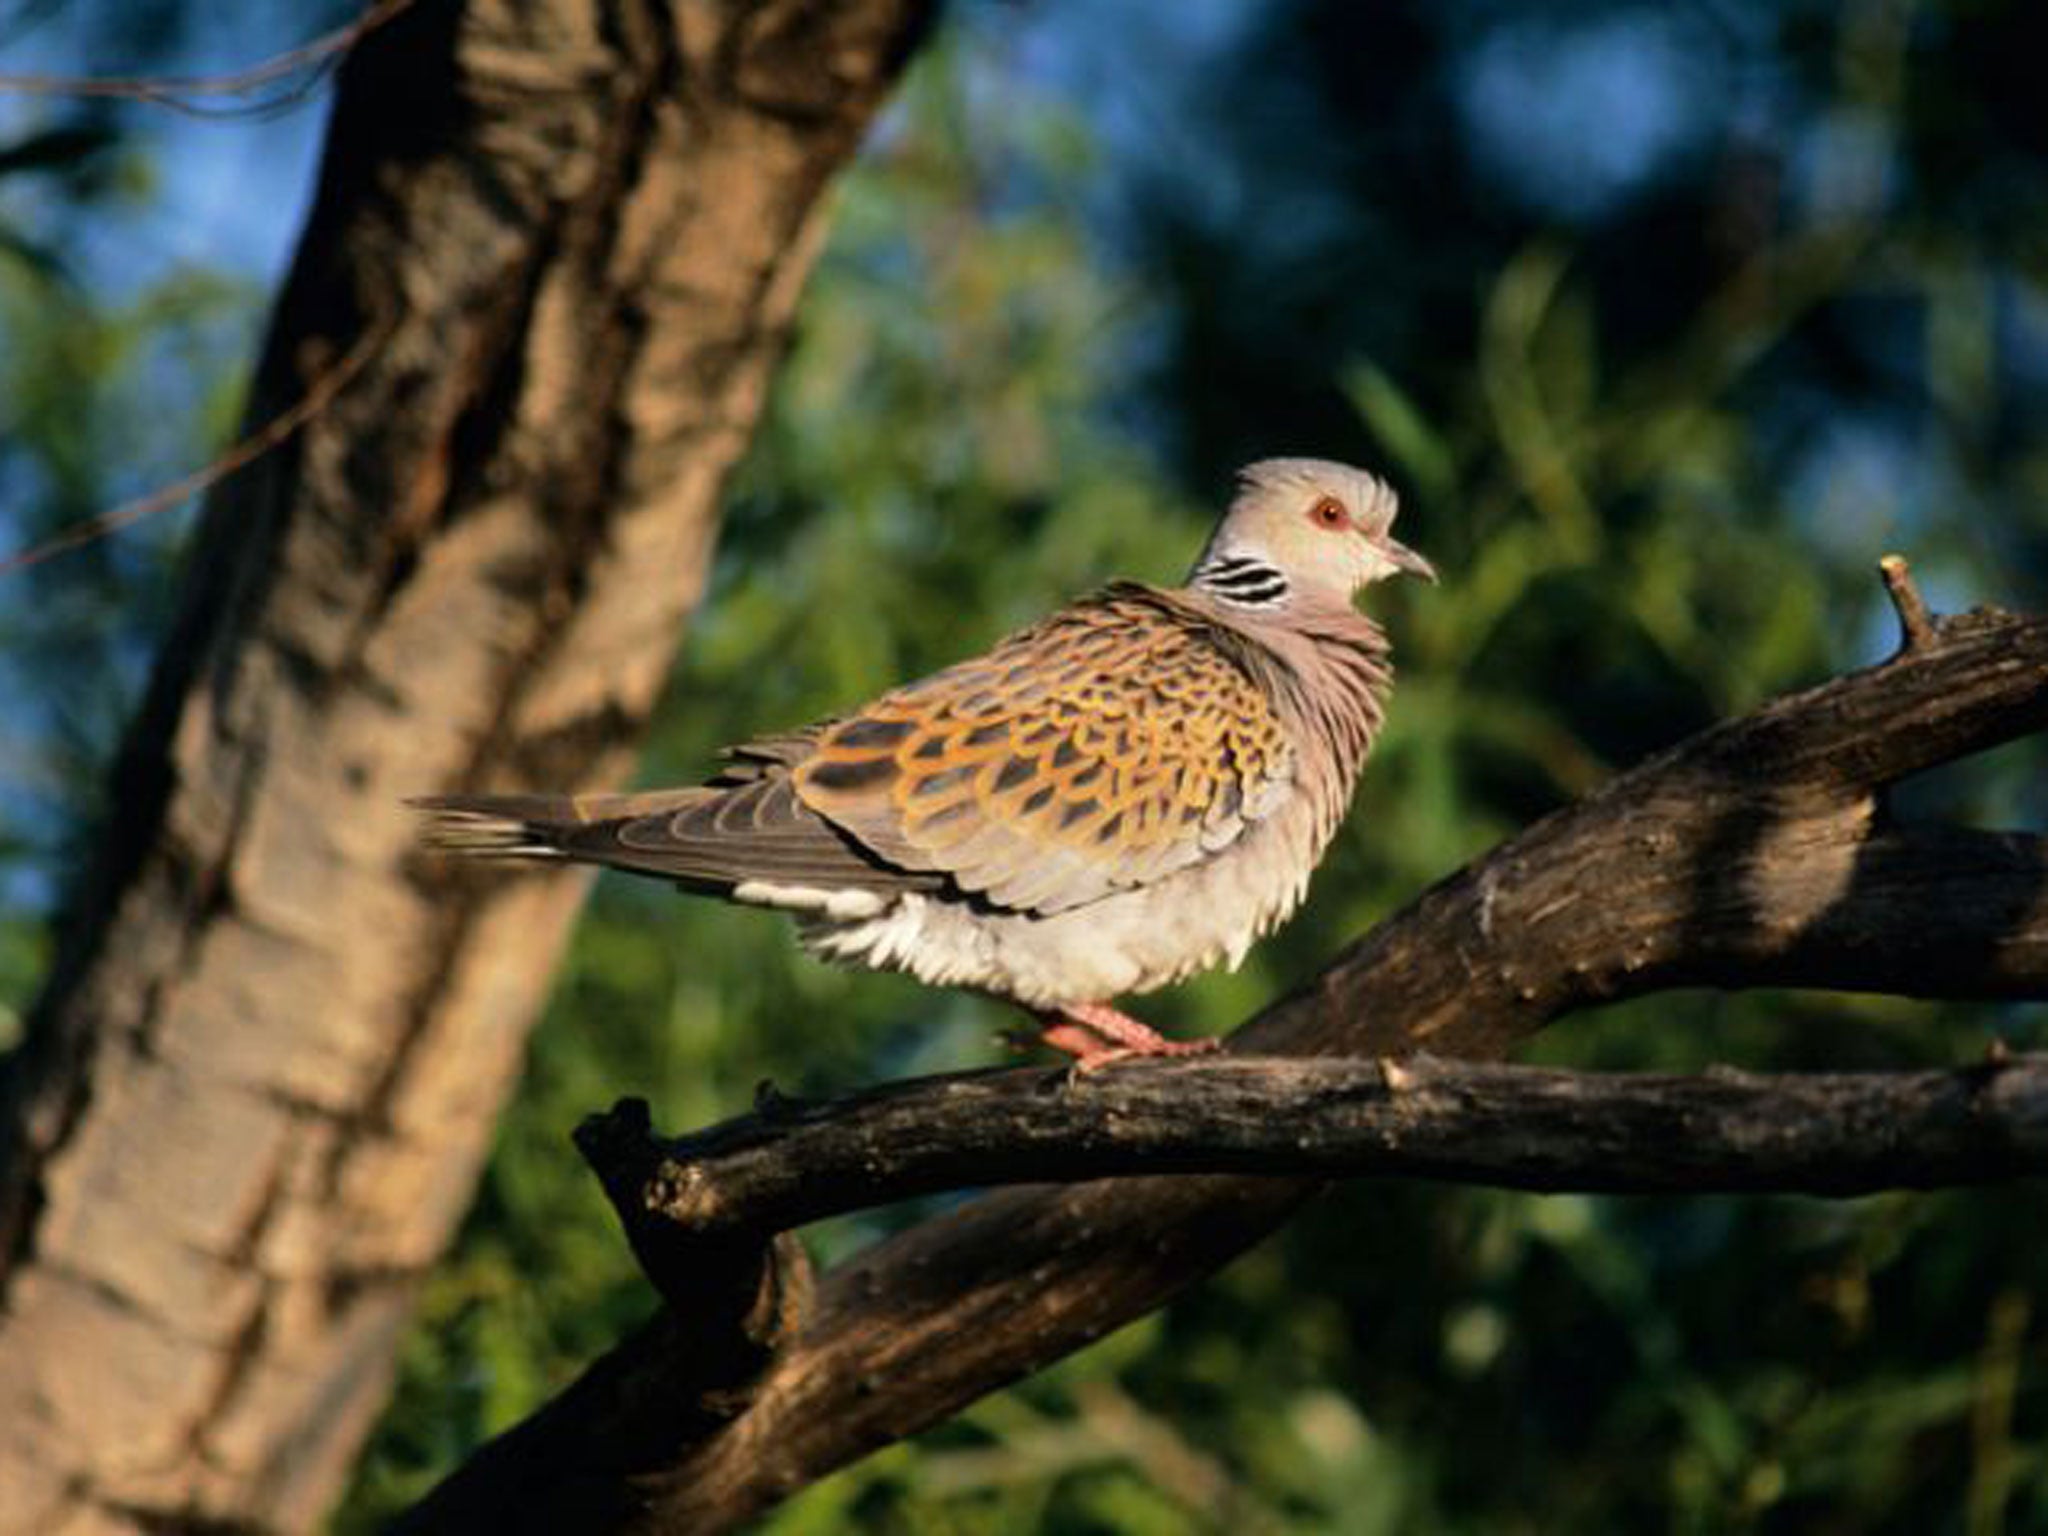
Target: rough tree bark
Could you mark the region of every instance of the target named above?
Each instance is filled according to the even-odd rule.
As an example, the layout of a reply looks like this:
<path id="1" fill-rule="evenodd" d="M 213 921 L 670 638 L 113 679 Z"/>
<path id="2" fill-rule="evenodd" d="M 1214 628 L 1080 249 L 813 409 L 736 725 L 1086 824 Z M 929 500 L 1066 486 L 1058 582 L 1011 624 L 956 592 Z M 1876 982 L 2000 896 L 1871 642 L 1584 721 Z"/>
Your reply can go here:
<path id="1" fill-rule="evenodd" d="M 301 1530 L 325 1510 L 381 1400 L 416 1276 L 442 1249 L 463 1207 L 581 888 L 575 881 L 467 882 L 411 859 L 403 795 L 497 781 L 603 783 L 620 777 L 702 582 L 719 486 L 753 423 L 819 228 L 820 196 L 914 47 L 932 0 L 423 0 L 370 38 L 343 69 L 319 195 L 255 378 L 251 419 L 274 416 L 348 356 L 346 387 L 291 443 L 211 498 L 179 616 L 115 775 L 112 814 L 0 1101 L 0 1531 L 118 1531 L 210 1522 Z"/>
<path id="2" fill-rule="evenodd" d="M 1908 641 L 1893 661 L 1792 696 L 1687 741 L 1534 826 L 1433 888 L 1346 950 L 1311 985 L 1234 1033 L 1231 1050 L 1307 1057 L 1494 1056 L 1553 1019 L 1601 1002 L 1678 986 L 1814 986 L 1928 997 L 2048 998 L 2048 837 L 1894 823 L 1885 791 L 1909 775 L 2048 728 L 2048 618 L 1982 612 L 1934 623 L 1895 567 L 1889 570 Z M 584 1145 L 606 1178 L 663 1308 L 542 1411 L 478 1452 L 407 1516 L 404 1531 L 708 1532 L 731 1528 L 824 1474 L 1064 1355 L 1165 1301 L 1286 1220 L 1319 1186 L 1312 1180 L 1185 1174 L 1000 1191 L 923 1222 L 812 1281 L 791 1238 L 759 1229 L 704 1233 L 632 1211 L 669 1198 L 631 1120 Z M 2006 1106 L 2038 1147 L 2040 1103 L 2029 1071 L 2012 1076 L 2025 1102 Z"/>

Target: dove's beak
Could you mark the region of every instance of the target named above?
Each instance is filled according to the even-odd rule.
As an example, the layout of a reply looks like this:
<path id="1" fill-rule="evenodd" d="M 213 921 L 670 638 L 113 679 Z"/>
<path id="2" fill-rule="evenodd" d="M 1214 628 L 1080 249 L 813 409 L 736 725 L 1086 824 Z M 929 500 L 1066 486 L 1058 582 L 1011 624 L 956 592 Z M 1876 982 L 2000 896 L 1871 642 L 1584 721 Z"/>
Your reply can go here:
<path id="1" fill-rule="evenodd" d="M 1425 557 L 1395 540 L 1390 535 L 1382 535 L 1375 541 L 1380 551 L 1397 570 L 1419 577 L 1431 583 L 1436 583 L 1438 579 L 1433 566 Z"/>

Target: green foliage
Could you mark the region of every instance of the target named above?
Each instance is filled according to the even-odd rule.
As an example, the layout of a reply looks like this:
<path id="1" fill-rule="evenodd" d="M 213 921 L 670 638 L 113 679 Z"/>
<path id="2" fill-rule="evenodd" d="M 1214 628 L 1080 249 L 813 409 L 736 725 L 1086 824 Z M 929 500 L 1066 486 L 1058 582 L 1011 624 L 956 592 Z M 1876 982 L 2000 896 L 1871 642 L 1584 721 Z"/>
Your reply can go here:
<path id="1" fill-rule="evenodd" d="M 199 268 L 175 267 L 121 294 L 88 283 L 54 252 L 50 231 L 78 213 L 72 204 L 119 205 L 147 184 L 140 160 L 118 154 L 109 129 L 87 126 L 33 131 L 0 151 L 0 189 L 55 180 L 67 201 L 12 221 L 0 202 L 0 548 L 9 556 L 192 470 L 208 447 L 231 436 L 261 295 L 250 284 Z M 174 513 L 138 524 L 118 538 L 88 543 L 49 563 L 5 575 L 11 600 L 0 604 L 0 699 L 12 726 L 0 755 L 0 881 L 14 895 L 45 882 L 47 869 L 67 863 L 98 807 L 89 799 L 136 703 L 153 641 L 167 623 L 185 520 Z M 26 892 L 30 909 L 48 904 L 48 893 Z"/>
<path id="2" fill-rule="evenodd" d="M 198 268 L 174 268 L 118 294 L 92 284 L 71 258 L 63 238 L 87 217 L 122 208 L 147 186 L 145 163 L 104 116 L 59 113 L 0 136 L 0 556 L 10 556 L 189 469 L 231 426 L 260 295 L 247 285 Z M 19 1044 L 22 1016 L 48 960 L 47 917 L 98 813 L 97 788 L 137 699 L 151 647 L 167 622 L 183 520 L 174 514 L 137 526 L 120 540 L 89 544 L 45 565 L 5 573 L 0 613 L 0 855 L 0 1054 Z"/>

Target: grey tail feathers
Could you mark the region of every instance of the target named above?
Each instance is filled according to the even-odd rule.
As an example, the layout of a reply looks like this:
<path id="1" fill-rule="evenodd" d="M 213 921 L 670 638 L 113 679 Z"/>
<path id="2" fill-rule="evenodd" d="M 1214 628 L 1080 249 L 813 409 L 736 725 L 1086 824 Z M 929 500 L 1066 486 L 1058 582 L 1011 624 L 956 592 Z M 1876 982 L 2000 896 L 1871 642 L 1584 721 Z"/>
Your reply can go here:
<path id="1" fill-rule="evenodd" d="M 568 856 L 562 844 L 563 833 L 581 821 L 571 797 L 542 795 L 443 795 L 412 798 L 407 803 L 423 815 L 422 844 L 432 850 L 469 856 L 556 859 Z"/>

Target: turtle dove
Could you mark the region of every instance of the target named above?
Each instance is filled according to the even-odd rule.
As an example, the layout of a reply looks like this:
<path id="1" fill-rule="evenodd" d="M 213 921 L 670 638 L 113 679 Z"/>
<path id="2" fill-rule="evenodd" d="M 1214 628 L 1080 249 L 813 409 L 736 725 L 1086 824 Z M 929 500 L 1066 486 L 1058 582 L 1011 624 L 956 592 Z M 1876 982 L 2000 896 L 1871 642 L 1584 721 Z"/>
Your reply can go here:
<path id="1" fill-rule="evenodd" d="M 1334 462 L 1283 457 L 1252 464 L 1184 586 L 1172 590 L 1119 581 L 1000 641 L 985 654 L 886 693 L 850 714 L 728 749 L 724 769 L 700 787 L 625 795 L 446 795 L 421 800 L 432 845 L 470 853 L 581 861 L 671 880 L 683 889 L 790 912 L 806 947 L 832 962 L 891 970 L 1012 1000 L 1037 1016 L 1044 1039 L 1089 1068 L 1129 1056 L 1186 1054 L 1214 1043 L 1169 1041 L 1111 1004 L 1243 955 L 1297 907 L 1346 806 L 1381 719 L 1392 675 L 1385 633 L 1352 606 L 1362 587 L 1402 571 L 1435 580 L 1429 562 L 1391 537 L 1395 497 L 1374 475 Z"/>

